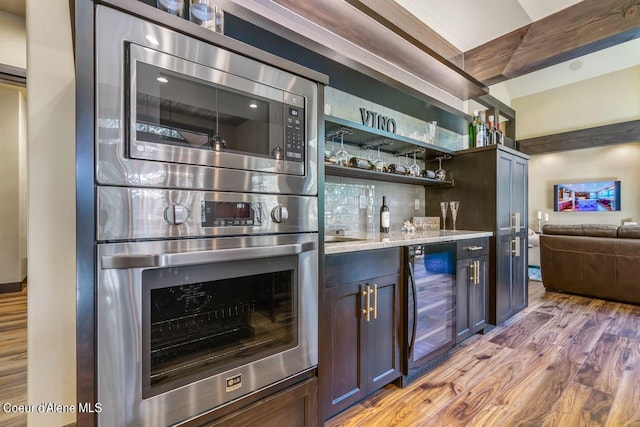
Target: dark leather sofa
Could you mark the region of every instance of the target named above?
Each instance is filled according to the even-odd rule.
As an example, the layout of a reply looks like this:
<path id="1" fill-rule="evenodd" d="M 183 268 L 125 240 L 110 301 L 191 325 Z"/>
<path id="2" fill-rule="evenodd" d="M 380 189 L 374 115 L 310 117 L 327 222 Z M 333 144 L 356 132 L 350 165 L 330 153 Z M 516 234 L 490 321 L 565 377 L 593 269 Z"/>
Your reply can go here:
<path id="1" fill-rule="evenodd" d="M 541 271 L 543 284 L 548 291 L 557 291 L 629 303 L 640 304 L 640 226 L 588 225 L 545 225 L 540 236 Z"/>

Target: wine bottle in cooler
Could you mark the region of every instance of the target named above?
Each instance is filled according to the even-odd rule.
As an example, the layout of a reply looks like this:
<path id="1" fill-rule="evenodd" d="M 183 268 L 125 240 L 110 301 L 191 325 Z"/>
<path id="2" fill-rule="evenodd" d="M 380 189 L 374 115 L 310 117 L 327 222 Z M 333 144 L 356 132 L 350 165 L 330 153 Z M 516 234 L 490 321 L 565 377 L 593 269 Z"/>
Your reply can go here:
<path id="1" fill-rule="evenodd" d="M 383 197 L 382 205 L 380 209 L 380 233 L 389 233 L 390 227 L 390 212 L 386 202 L 386 196 Z"/>

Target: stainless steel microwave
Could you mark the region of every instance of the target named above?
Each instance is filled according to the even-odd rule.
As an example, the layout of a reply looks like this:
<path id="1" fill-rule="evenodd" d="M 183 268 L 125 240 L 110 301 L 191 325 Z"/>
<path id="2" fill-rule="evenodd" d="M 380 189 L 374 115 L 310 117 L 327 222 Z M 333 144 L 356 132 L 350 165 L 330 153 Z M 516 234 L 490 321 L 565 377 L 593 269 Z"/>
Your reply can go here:
<path id="1" fill-rule="evenodd" d="M 98 28 L 110 20 L 108 30 L 98 29 L 96 62 L 97 88 L 97 165 L 96 178 L 97 184 L 309 195 L 317 194 L 317 146 L 318 84 L 302 77 L 145 21 L 121 29 L 123 19 L 105 17 L 97 22 Z M 115 13 L 107 9 L 103 15 Z"/>

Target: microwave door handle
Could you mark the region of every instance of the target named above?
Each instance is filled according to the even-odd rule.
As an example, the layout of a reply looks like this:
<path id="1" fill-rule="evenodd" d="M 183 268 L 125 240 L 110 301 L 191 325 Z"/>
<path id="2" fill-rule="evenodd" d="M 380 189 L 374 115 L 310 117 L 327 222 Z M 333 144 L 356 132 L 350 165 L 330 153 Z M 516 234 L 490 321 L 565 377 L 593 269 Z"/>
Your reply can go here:
<path id="1" fill-rule="evenodd" d="M 227 249 L 187 252 L 181 253 L 127 255 L 106 255 L 101 258 L 102 269 L 125 269 L 159 267 L 171 267 L 202 264 L 271 257 L 295 255 L 317 249 L 317 242 L 304 242 L 306 243 L 285 245 Z"/>

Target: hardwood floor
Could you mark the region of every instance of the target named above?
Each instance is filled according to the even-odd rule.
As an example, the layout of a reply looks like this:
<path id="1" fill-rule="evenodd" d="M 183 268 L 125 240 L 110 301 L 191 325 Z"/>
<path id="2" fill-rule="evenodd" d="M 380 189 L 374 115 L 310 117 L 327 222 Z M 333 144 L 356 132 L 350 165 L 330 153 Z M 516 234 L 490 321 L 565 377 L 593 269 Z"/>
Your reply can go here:
<path id="1" fill-rule="evenodd" d="M 23 292 L 0 294 L 0 426 L 6 427 L 23 426 L 27 425 L 27 415 L 18 413 L 6 412 L 3 407 L 7 403 L 14 405 L 26 405 L 27 399 L 27 288 L 23 287 Z"/>
<path id="2" fill-rule="evenodd" d="M 540 282 L 529 282 L 529 307 L 485 335 L 475 335 L 457 348 L 449 361 L 403 389 L 390 385 L 328 421 L 326 426 L 546 426 L 640 426 L 640 307 L 556 293 L 546 293 Z"/>

